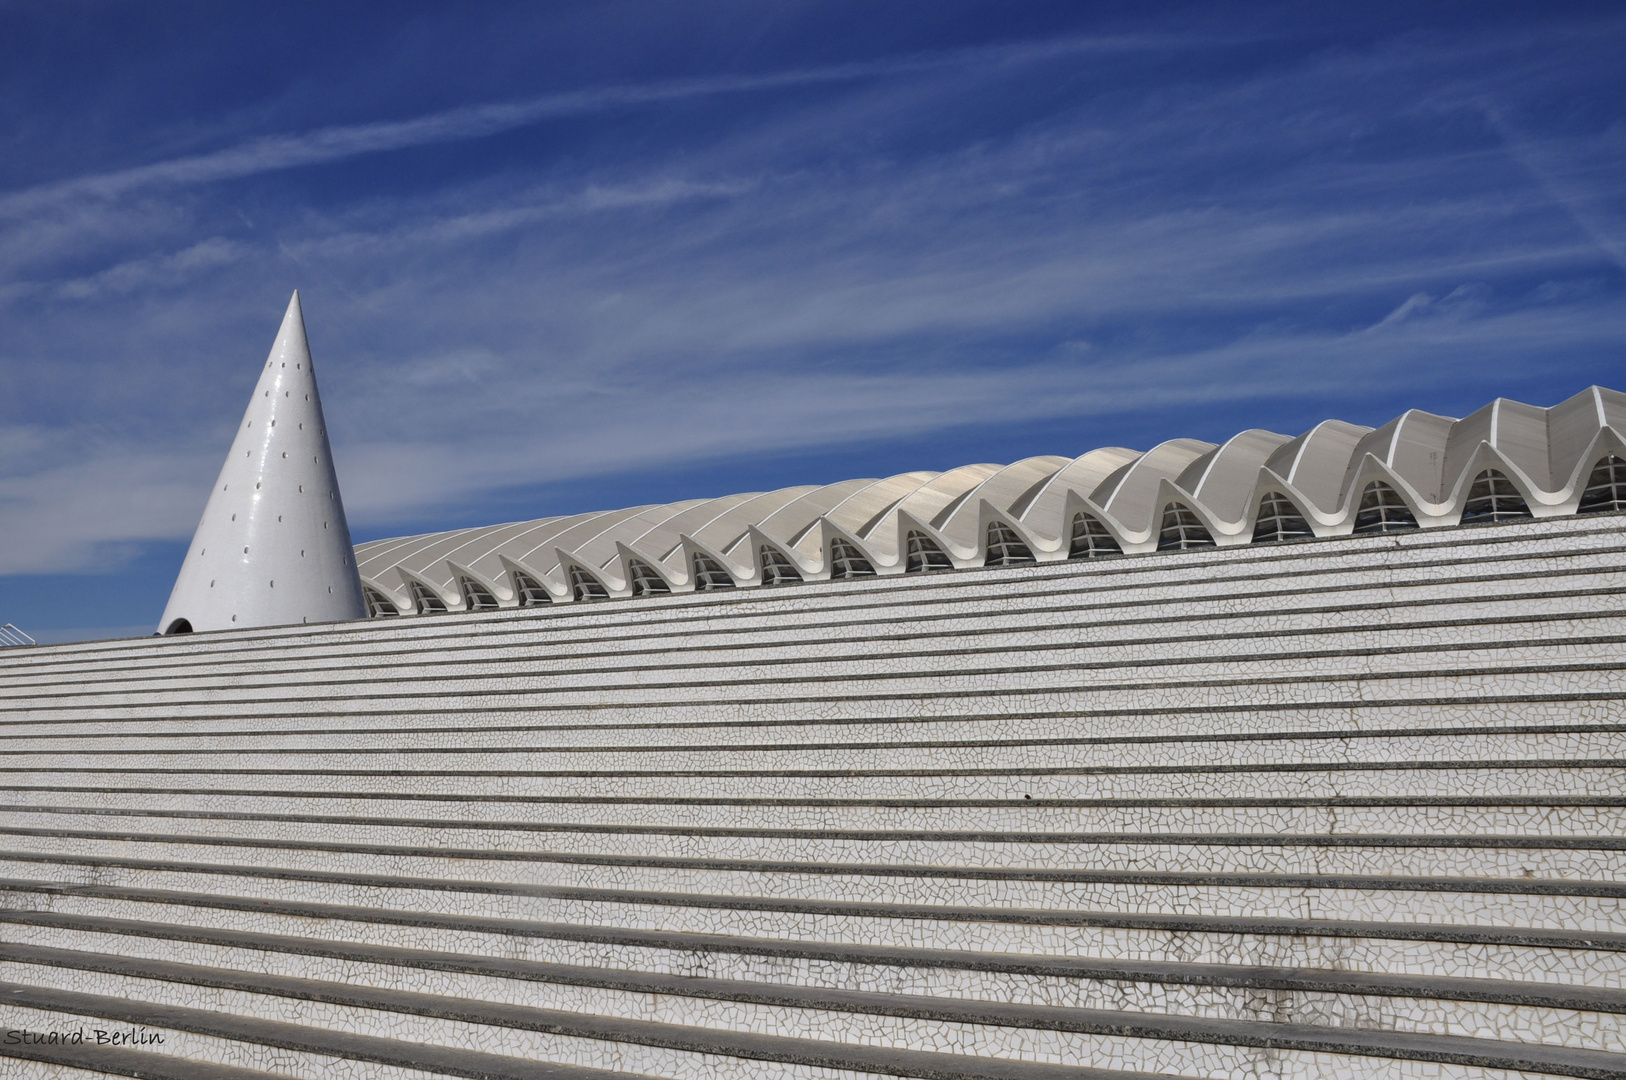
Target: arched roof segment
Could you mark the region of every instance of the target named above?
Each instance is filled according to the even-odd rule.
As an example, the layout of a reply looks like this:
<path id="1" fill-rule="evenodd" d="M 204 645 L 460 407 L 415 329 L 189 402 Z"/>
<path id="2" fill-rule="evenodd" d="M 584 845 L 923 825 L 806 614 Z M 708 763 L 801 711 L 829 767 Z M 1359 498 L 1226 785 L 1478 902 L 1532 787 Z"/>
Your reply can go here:
<path id="1" fill-rule="evenodd" d="M 737 552 L 740 542 L 747 537 L 750 529 L 804 495 L 819 490 L 818 486 L 808 485 L 780 489 L 755 495 L 735 505 L 725 513 L 708 522 L 692 534 L 695 540 L 708 548 L 729 556 L 742 566 L 752 563 L 754 554 Z"/>
<path id="2" fill-rule="evenodd" d="M 1109 476 L 1131 464 L 1141 456 L 1141 452 L 1119 447 L 1109 447 L 1093 450 L 1070 461 L 1049 478 L 1028 500 L 1026 505 L 1020 512 L 1022 523 L 1032 532 L 1055 540 L 1062 535 L 1060 522 L 1065 512 L 1070 495 L 1088 496 L 1099 488 Z"/>
<path id="3" fill-rule="evenodd" d="M 1129 531 L 1144 532 L 1153 527 L 1152 518 L 1161 512 L 1158 495 L 1163 481 L 1173 482 L 1193 461 L 1216 448 L 1215 444 L 1193 439 L 1175 439 L 1158 445 L 1109 477 L 1093 492 L 1093 500 Z"/>
<path id="4" fill-rule="evenodd" d="M 872 529 L 883 515 L 905 497 L 942 474 L 932 472 L 913 472 L 892 476 L 875 482 L 850 494 L 824 515 L 830 522 L 856 537 L 862 537 Z"/>
<path id="5" fill-rule="evenodd" d="M 1603 431 L 1610 430 L 1618 435 L 1626 431 L 1626 394 L 1600 387 L 1594 386 L 1547 410 L 1549 456 L 1551 472 L 1550 486 L 1556 490 L 1571 483 L 1577 470 L 1585 471 L 1592 466 L 1586 457 Z"/>
<path id="6" fill-rule="evenodd" d="M 1258 482 L 1260 469 L 1275 450 L 1290 441 L 1289 437 L 1261 429 L 1252 429 L 1235 435 L 1225 443 L 1193 461 L 1174 482 L 1187 491 L 1206 507 L 1217 520 L 1239 523 L 1246 517 L 1251 499 Z"/>
<path id="7" fill-rule="evenodd" d="M 1373 429 L 1336 420 L 1327 420 L 1278 448 L 1266 461 L 1265 467 L 1285 481 L 1325 514 L 1335 513 L 1341 506 L 1344 480 L 1360 443 Z"/>
<path id="8" fill-rule="evenodd" d="M 944 520 L 989 478 L 1002 468 L 994 464 L 973 464 L 943 472 L 922 483 L 877 518 L 861 535 L 868 541 L 871 549 L 890 558 L 897 557 L 900 539 L 900 515 L 906 514 L 915 521 L 941 530 Z"/>
<path id="9" fill-rule="evenodd" d="M 1364 436 L 1346 470 L 1346 485 L 1359 470 L 1366 455 L 1370 454 L 1393 474 L 1411 486 L 1420 497 L 1431 502 L 1439 502 L 1445 466 L 1446 446 L 1451 428 L 1457 421 L 1452 418 L 1415 410 L 1411 410 Z"/>
<path id="10" fill-rule="evenodd" d="M 680 579 L 689 574 L 681 548 L 683 536 L 694 534 L 760 493 L 749 493 L 707 500 L 686 507 L 653 523 L 638 522 L 639 527 L 649 523 L 649 528 L 619 528 L 612 530 L 599 542 L 601 546 L 620 542 L 644 556 L 653 564 L 662 565 Z"/>
<path id="11" fill-rule="evenodd" d="M 756 528 L 764 535 L 786 547 L 796 546 L 806 540 L 812 526 L 831 509 L 844 501 L 848 496 L 877 482 L 872 479 L 858 479 L 820 486 L 788 502 L 757 524 Z M 815 549 L 819 546 L 816 537 L 811 547 Z"/>
<path id="12" fill-rule="evenodd" d="M 1263 430 L 1244 431 L 1220 445 L 1189 439 L 1170 440 L 1143 453 L 1119 447 L 1101 448 L 1074 458 L 1041 455 L 1008 465 L 975 464 L 940 473 L 927 471 L 550 518 L 373 541 L 355 548 L 361 579 L 413 611 L 412 582 L 430 584 L 454 607 L 463 604 L 455 577 L 467 571 L 490 583 L 501 604 L 517 603 L 511 575 L 521 572 L 545 583 L 556 602 L 571 602 L 570 565 L 597 573 L 612 592 L 629 589 L 625 561 L 633 558 L 658 568 L 677 591 L 693 587 L 691 555 L 722 558 L 739 585 L 760 582 L 758 545 L 776 546 L 794 558 L 803 577 L 827 576 L 832 569 L 826 538 L 840 534 L 882 575 L 906 571 L 898 550 L 905 526 L 925 528 L 952 546 L 956 565 L 983 565 L 992 527 L 987 515 L 1006 518 L 1036 542 L 1032 555 L 1040 562 L 1069 557 L 1070 514 L 1083 510 L 1101 517 L 1128 552 L 1153 550 L 1166 502 L 1177 499 L 1215 528 L 1219 545 L 1250 543 L 1251 502 L 1261 491 L 1287 487 L 1322 535 L 1352 531 L 1362 486 L 1377 479 L 1409 488 L 1423 527 L 1457 524 L 1474 475 L 1486 468 L 1502 469 L 1527 497 L 1535 516 L 1574 512 L 1590 470 L 1605 453 L 1626 454 L 1626 395 L 1595 386 L 1546 410 L 1501 398 L 1460 420 L 1412 410 L 1376 430 L 1331 419 L 1294 438 Z"/>
<path id="13" fill-rule="evenodd" d="M 951 507 L 946 508 L 932 524 L 957 543 L 975 547 L 975 531 L 979 528 L 981 504 L 985 502 L 1018 522 L 1029 499 L 1036 494 L 1046 482 L 1069 464 L 1069 459 L 1058 456 L 1042 456 L 1024 459 L 994 472 Z"/>

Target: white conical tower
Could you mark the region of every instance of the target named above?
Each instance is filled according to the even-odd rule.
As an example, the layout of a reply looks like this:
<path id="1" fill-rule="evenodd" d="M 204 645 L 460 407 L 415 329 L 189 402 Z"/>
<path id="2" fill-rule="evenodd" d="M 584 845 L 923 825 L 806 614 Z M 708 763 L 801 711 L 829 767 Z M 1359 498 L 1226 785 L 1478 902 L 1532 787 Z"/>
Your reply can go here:
<path id="1" fill-rule="evenodd" d="M 362 619 L 367 612 L 332 460 L 298 296 L 295 292 L 237 435 L 213 489 L 160 622 L 160 634 Z"/>

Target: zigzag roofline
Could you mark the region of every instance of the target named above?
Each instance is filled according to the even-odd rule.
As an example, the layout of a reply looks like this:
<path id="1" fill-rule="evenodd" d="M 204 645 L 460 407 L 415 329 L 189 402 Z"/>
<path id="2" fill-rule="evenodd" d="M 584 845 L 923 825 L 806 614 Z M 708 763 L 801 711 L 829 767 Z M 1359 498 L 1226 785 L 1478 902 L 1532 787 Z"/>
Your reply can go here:
<path id="1" fill-rule="evenodd" d="M 1143 453 L 1110 447 L 1074 458 L 1036 457 L 1005 466 L 988 465 L 623 509 L 374 541 L 355 548 L 374 614 L 423 612 L 422 587 L 430 585 L 448 610 L 466 610 L 482 589 L 504 607 L 648 594 L 631 579 L 634 562 L 654 572 L 671 592 L 1023 562 L 1048 562 L 1112 553 L 1242 544 L 1620 509 L 1626 481 L 1626 394 L 1594 386 L 1547 410 L 1500 398 L 1461 420 L 1412 411 L 1375 430 L 1328 420 L 1296 438 L 1255 429 L 1218 445 L 1187 439 L 1171 440 Z M 521 578 L 543 587 L 545 600 Z"/>

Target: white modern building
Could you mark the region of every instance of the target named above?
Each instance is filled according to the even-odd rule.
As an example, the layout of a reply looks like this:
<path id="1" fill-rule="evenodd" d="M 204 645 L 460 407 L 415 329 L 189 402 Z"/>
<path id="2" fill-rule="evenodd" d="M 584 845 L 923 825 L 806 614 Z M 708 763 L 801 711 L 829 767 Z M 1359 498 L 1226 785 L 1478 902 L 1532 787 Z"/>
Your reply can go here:
<path id="1" fill-rule="evenodd" d="M 1615 511 L 1626 505 L 1626 395 L 1594 386 L 1549 409 L 1499 399 L 1461 420 L 1412 410 L 1375 430 L 1330 419 L 1295 438 L 1263 430 L 1246 430 L 1222 444 L 1176 439 L 1142 452 L 1116 447 L 1093 450 L 1079 457 L 1039 456 L 1003 466 L 990 464 L 623 509 L 370 542 L 355 551 L 372 616 L 492 609 L 990 566 L 1018 565 L 1144 552 L 1204 548 Z"/>

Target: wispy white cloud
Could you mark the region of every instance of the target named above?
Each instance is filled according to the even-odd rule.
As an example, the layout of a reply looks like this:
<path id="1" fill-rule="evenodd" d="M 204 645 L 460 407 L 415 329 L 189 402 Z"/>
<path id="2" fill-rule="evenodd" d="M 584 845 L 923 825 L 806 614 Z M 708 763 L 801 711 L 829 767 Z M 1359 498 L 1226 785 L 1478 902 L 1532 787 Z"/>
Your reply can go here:
<path id="1" fill-rule="evenodd" d="M 1589 170 L 1572 159 L 1558 140 L 1536 140 L 1518 131 L 1497 109 L 1486 109 L 1486 117 L 1502 138 L 1507 153 L 1522 165 L 1557 206 L 1567 213 L 1578 229 L 1621 269 L 1626 272 L 1626 217 L 1613 211 L 1608 204 L 1609 197 L 1617 198 L 1621 146 L 1614 147 L 1616 153 L 1604 168 Z M 1618 143 L 1621 125 L 1617 125 L 1609 141 Z"/>
<path id="2" fill-rule="evenodd" d="M 1171 37 L 1102 36 L 941 51 L 879 61 L 840 64 L 751 75 L 710 76 L 588 89 L 447 109 L 402 120 L 333 126 L 305 132 L 257 137 L 223 149 L 47 184 L 0 196 L 0 216 L 20 217 L 52 205 L 85 198 L 107 199 L 145 188 L 209 183 L 396 150 L 487 137 L 548 120 L 714 96 L 733 95 L 851 82 L 973 65 L 1000 66 L 1097 53 L 1176 48 L 1194 43 Z"/>

